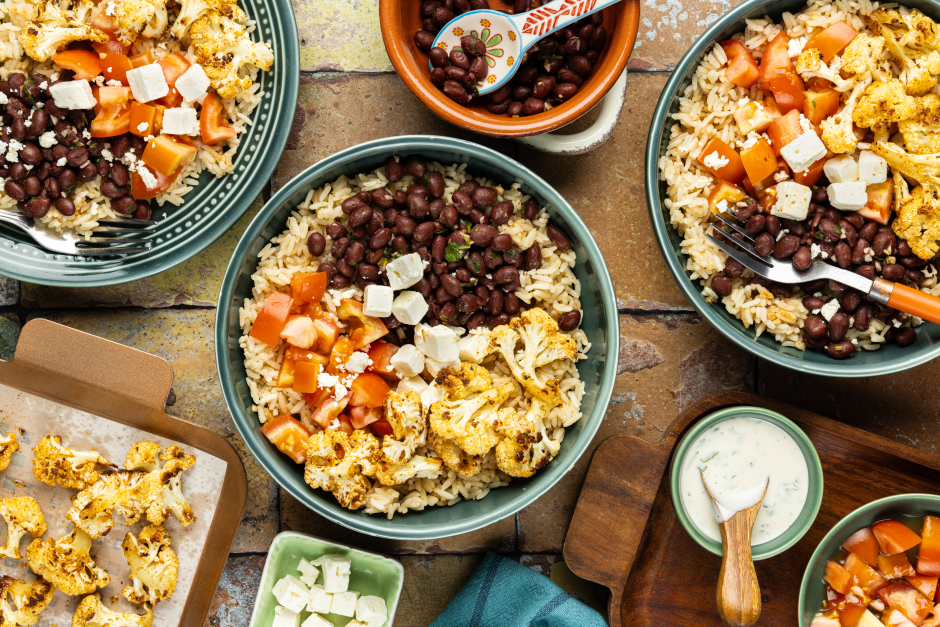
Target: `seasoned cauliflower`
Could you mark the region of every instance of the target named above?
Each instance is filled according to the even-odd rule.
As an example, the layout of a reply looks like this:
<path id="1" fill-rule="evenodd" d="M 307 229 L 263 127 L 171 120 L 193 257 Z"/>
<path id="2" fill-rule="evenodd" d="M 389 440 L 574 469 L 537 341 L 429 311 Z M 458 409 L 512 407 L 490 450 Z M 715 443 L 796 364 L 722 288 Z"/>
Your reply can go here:
<path id="1" fill-rule="evenodd" d="M 496 445 L 499 440 L 499 436 L 496 431 L 496 425 L 504 413 L 513 411 L 506 408 L 500 409 L 500 405 L 508 399 L 515 389 L 510 383 L 496 388 L 491 388 L 472 397 L 461 400 L 444 400 L 433 403 L 430 409 L 430 429 L 443 439 L 454 441 L 465 451 L 471 455 L 484 455 Z"/>
<path id="2" fill-rule="evenodd" d="M 509 324 L 496 327 L 493 331 L 493 340 L 495 348 L 506 362 L 513 376 L 529 394 L 541 400 L 551 409 L 561 402 L 559 391 L 559 381 L 552 379 L 543 382 L 536 373 L 537 368 L 558 360 L 565 359 L 574 360 L 577 356 L 576 342 L 573 338 L 559 331 L 557 323 L 541 308 L 533 308 L 524 312 Z M 523 344 L 522 358 L 517 359 L 516 347 L 520 340 Z"/>
<path id="3" fill-rule="evenodd" d="M 868 76 L 855 86 L 847 102 L 841 111 L 824 119 L 820 125 L 823 131 L 822 140 L 826 147 L 831 151 L 838 154 L 853 152 L 859 141 L 854 131 L 852 117 L 857 101 L 871 82 L 872 77 Z"/>
<path id="4" fill-rule="evenodd" d="M 165 463 L 162 469 L 148 473 L 140 487 L 140 501 L 148 504 L 146 512 L 148 521 L 154 524 L 162 524 L 172 512 L 182 526 L 186 527 L 197 519 L 182 492 L 181 482 L 182 472 L 192 467 L 195 463 L 195 457 L 187 454 L 177 445 L 168 446 L 159 458 Z"/>
<path id="5" fill-rule="evenodd" d="M 202 16 L 192 22 L 190 29 L 190 38 L 196 50 L 197 62 L 202 65 L 212 85 L 223 99 L 233 98 L 252 85 L 251 77 L 242 74 L 250 65 L 268 72 L 275 58 L 268 43 L 251 42 L 243 24 L 247 14 L 234 4 L 223 4 L 206 11 Z"/>
<path id="6" fill-rule="evenodd" d="M 497 465 L 500 470 L 513 477 L 531 477 L 537 470 L 546 466 L 560 450 L 560 442 L 551 438 L 544 424 L 545 408 L 538 400 L 533 400 L 528 412 L 523 417 L 513 411 L 511 415 L 505 417 L 500 427 L 500 434 L 504 436 L 496 448 Z"/>
<path id="7" fill-rule="evenodd" d="M 160 467 L 159 461 L 159 457 L 162 447 L 152 442 L 140 442 L 133 444 L 127 453 L 125 467 L 128 470 L 142 470 L 148 472 L 154 471 Z"/>
<path id="8" fill-rule="evenodd" d="M 0 471 L 4 470 L 9 466 L 13 454 L 20 448 L 15 433 L 9 432 L 7 436 L 5 437 L 0 436 Z"/>
<path id="9" fill-rule="evenodd" d="M 179 562 L 175 553 L 170 547 L 171 539 L 161 525 L 150 525 L 142 530 L 138 539 L 131 531 L 127 533 L 121 546 L 130 569 L 132 582 L 122 590 L 123 596 L 133 603 L 154 605 L 171 597 L 175 590 L 179 568 Z"/>
<path id="10" fill-rule="evenodd" d="M 54 487 L 57 481 L 60 486 L 68 488 L 84 489 L 96 482 L 99 478 L 95 467 L 99 465 L 115 468 L 116 466 L 104 458 L 96 451 L 74 451 L 62 445 L 62 436 L 45 436 L 33 449 L 33 469 L 36 479 Z"/>
<path id="11" fill-rule="evenodd" d="M 936 240 L 940 238 L 940 153 L 924 154 L 910 154 L 894 143 L 878 141 L 871 146 L 873 151 L 884 158 L 893 172 L 895 192 L 895 209 L 899 214 L 892 224 L 893 231 L 900 237 L 906 239 L 916 255 L 923 259 L 932 259 L 940 249 Z M 909 192 L 904 177 L 908 177 L 920 184 Z"/>
<path id="12" fill-rule="evenodd" d="M 101 601 L 100 594 L 96 593 L 84 598 L 75 610 L 72 620 L 72 627 L 152 627 L 154 618 L 153 612 L 150 607 L 145 606 L 145 612 L 142 616 L 134 613 L 119 613 L 105 607 Z"/>
<path id="13" fill-rule="evenodd" d="M 306 453 L 307 457 L 305 465 L 304 480 L 312 487 L 331 491 L 341 506 L 354 510 L 363 506 L 363 500 L 371 485 L 365 474 L 374 474 L 381 457 L 378 439 L 363 430 L 356 430 L 349 436 L 345 432 L 328 429 L 313 435 L 310 439 Z"/>
<path id="14" fill-rule="evenodd" d="M 877 81 L 870 84 L 859 99 L 851 115 L 855 124 L 862 128 L 868 128 L 875 132 L 886 131 L 891 125 L 910 118 L 914 113 L 916 109 L 914 98 L 906 94 L 904 86 L 898 79 L 891 78 L 884 81 Z"/>
<path id="15" fill-rule="evenodd" d="M 843 79 L 840 73 L 841 67 L 841 57 L 834 57 L 828 65 L 821 60 L 821 54 L 817 48 L 805 49 L 797 58 L 796 67 L 797 72 L 806 82 L 811 78 L 822 78 L 831 81 L 835 90 L 841 92 L 846 92 L 853 88 L 860 77 Z"/>
<path id="16" fill-rule="evenodd" d="M 109 574 L 97 566 L 89 554 L 93 542 L 87 533 L 75 527 L 70 534 L 58 539 L 36 539 L 29 546 L 26 553 L 28 563 L 32 571 L 46 580 L 67 595 L 89 594 L 98 588 L 107 586 L 111 580 Z"/>
<path id="17" fill-rule="evenodd" d="M 438 387 L 449 400 L 462 400 L 473 394 L 486 390 L 491 386 L 491 376 L 487 369 L 473 363 L 463 362 L 457 371 L 445 370 L 438 374 L 436 381 Z"/>
<path id="18" fill-rule="evenodd" d="M 392 428 L 394 434 L 383 436 L 382 452 L 387 460 L 394 464 L 403 464 L 413 457 L 418 447 L 427 445 L 428 423 L 421 401 L 420 395 L 412 391 L 401 393 L 393 391 L 386 396 L 384 407 L 385 416 Z"/>
<path id="19" fill-rule="evenodd" d="M 124 46 L 131 46 L 140 34 L 151 38 L 161 36 L 168 24 L 168 18 L 165 0 L 102 0 L 115 28 L 115 37 Z"/>
<path id="20" fill-rule="evenodd" d="M 57 0 L 38 0 L 36 7 L 36 20 L 26 23 L 19 35 L 19 41 L 26 53 L 33 59 L 40 62 L 46 61 L 74 41 L 85 40 L 101 43 L 108 41 L 109 37 L 106 33 L 81 21 L 74 16 L 60 10 Z"/>
<path id="21" fill-rule="evenodd" d="M 19 548 L 20 540 L 28 531 L 34 539 L 44 534 L 47 528 L 43 514 L 37 501 L 33 497 L 24 496 L 18 497 L 0 498 L 0 514 L 8 525 L 7 545 L 0 552 L 0 556 L 18 559 L 22 558 Z"/>
<path id="22" fill-rule="evenodd" d="M 912 98 L 915 102 L 914 111 L 909 118 L 898 121 L 898 128 L 904 138 L 905 147 L 909 153 L 918 154 L 940 153 L 940 96 L 931 93 L 919 98 Z"/>
<path id="23" fill-rule="evenodd" d="M 33 582 L 17 579 L 4 575 L 0 579 L 0 627 L 28 627 L 38 622 L 40 613 L 50 604 L 54 594 L 54 588 L 50 583 L 40 578 Z M 14 608 L 8 600 L 8 595 L 12 597 Z"/>
<path id="24" fill-rule="evenodd" d="M 413 478 L 435 479 L 441 475 L 443 464 L 441 459 L 419 455 L 415 455 L 407 462 L 403 464 L 396 464 L 383 461 L 378 463 L 375 477 L 382 485 L 391 486 L 400 485 Z"/>
<path id="25" fill-rule="evenodd" d="M 895 10 L 886 10 L 882 8 L 875 11 L 865 19 L 871 31 L 884 38 L 887 50 L 902 68 L 900 79 L 905 86 L 906 93 L 913 96 L 923 95 L 936 85 L 940 74 L 940 52 L 937 48 L 936 24 L 915 9 L 908 15 L 903 16 Z"/>
<path id="26" fill-rule="evenodd" d="M 878 66 L 879 59 L 885 47 L 885 41 L 883 37 L 877 36 L 873 37 L 864 33 L 859 33 L 848 45 L 841 56 L 842 62 L 841 71 L 849 76 L 858 75 L 875 70 Z"/>
<path id="27" fill-rule="evenodd" d="M 470 477 L 477 474 L 482 470 L 484 459 L 483 455 L 470 455 L 464 452 L 456 442 L 442 438 L 431 431 L 429 440 L 438 456 L 442 459 L 446 467 L 451 469 L 466 477 Z"/>

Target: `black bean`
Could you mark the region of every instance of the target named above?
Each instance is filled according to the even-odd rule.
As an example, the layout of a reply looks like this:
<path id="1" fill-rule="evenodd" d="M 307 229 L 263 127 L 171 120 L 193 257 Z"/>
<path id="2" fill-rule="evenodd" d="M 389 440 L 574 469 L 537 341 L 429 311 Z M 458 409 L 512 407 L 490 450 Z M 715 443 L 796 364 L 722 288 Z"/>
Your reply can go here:
<path id="1" fill-rule="evenodd" d="M 51 199 L 52 198 L 56 198 L 60 196 L 61 189 L 60 188 L 58 179 L 52 177 L 48 177 L 44 183 L 44 187 Z"/>
<path id="2" fill-rule="evenodd" d="M 358 268 L 358 272 L 359 276 L 366 280 L 375 281 L 379 279 L 379 268 L 375 265 L 363 263 Z"/>
<path id="3" fill-rule="evenodd" d="M 69 190 L 77 184 L 77 175 L 72 169 L 65 169 L 58 177 L 59 184 L 63 191 Z M 11 170 L 11 176 L 12 174 L 12 168 Z"/>
<path id="4" fill-rule="evenodd" d="M 341 237 L 336 240 L 331 249 L 331 254 L 337 259 L 344 257 L 352 240 L 347 237 Z"/>
<path id="5" fill-rule="evenodd" d="M 756 251 L 759 255 L 766 256 L 771 254 L 774 249 L 774 238 L 768 231 L 756 236 L 754 246 Z"/>
<path id="6" fill-rule="evenodd" d="M 851 265 L 852 251 L 850 247 L 846 242 L 841 241 L 835 245 L 834 252 L 834 257 L 837 264 L 843 269 L 847 268 Z"/>
<path id="7" fill-rule="evenodd" d="M 447 239 L 442 235 L 437 235 L 431 245 L 431 256 L 434 261 L 438 263 L 444 263 L 447 244 Z"/>
<path id="8" fill-rule="evenodd" d="M 487 208 L 493 206 L 497 197 L 497 193 L 495 189 L 488 187 L 481 186 L 474 189 L 470 197 L 474 206 L 480 208 Z"/>
<path id="9" fill-rule="evenodd" d="M 901 257 L 898 261 L 906 268 L 911 269 L 920 267 L 925 266 L 928 262 L 928 260 L 924 260 L 919 258 L 915 256 L 910 256 L 906 257 Z M 13 171 L 11 165 L 11 177 Z"/>
<path id="10" fill-rule="evenodd" d="M 568 101 L 578 92 L 578 86 L 572 83 L 561 83 L 555 87 L 553 94 L 555 101 L 559 103 Z"/>
<path id="11" fill-rule="evenodd" d="M 435 235 L 434 222 L 425 222 L 418 225 L 414 230 L 413 238 L 415 242 L 423 243 L 427 243 L 431 242 Z"/>
<path id="12" fill-rule="evenodd" d="M 787 234 L 780 238 L 774 246 L 773 255 L 779 259 L 788 259 L 794 255 L 800 245 L 800 241 L 799 238 L 793 235 Z"/>
<path id="13" fill-rule="evenodd" d="M 828 334 L 830 339 L 834 342 L 841 342 L 845 337 L 850 325 L 849 315 L 841 311 L 834 314 L 829 321 L 829 327 Z"/>
<path id="14" fill-rule="evenodd" d="M 443 85 L 443 93 L 459 104 L 466 104 L 471 100 L 466 90 L 462 84 L 455 80 L 446 80 Z"/>
<path id="15" fill-rule="evenodd" d="M 131 195 L 126 195 L 111 202 L 111 208 L 118 213 L 129 215 L 134 211 L 136 203 L 135 199 Z"/>
<path id="16" fill-rule="evenodd" d="M 559 251 L 566 251 L 572 249 L 572 242 L 570 238 L 563 229 L 554 224 L 548 224 L 546 231 L 548 237 L 556 246 Z"/>
<path id="17" fill-rule="evenodd" d="M 331 278 L 331 286 L 335 289 L 341 289 L 349 286 L 351 282 L 349 278 L 343 274 L 337 273 Z"/>
<path id="18" fill-rule="evenodd" d="M 889 230 L 879 230 L 872 241 L 871 248 L 876 256 L 881 256 L 890 250 L 894 251 L 896 240 L 896 236 Z"/>
<path id="19" fill-rule="evenodd" d="M 765 223 L 765 215 L 758 213 L 751 216 L 747 221 L 744 228 L 748 233 L 755 234 L 759 233 L 764 229 Z"/>
<path id="20" fill-rule="evenodd" d="M 434 25 L 440 28 L 447 24 L 451 20 L 455 17 L 453 11 L 442 6 L 436 9 L 431 17 Z"/>
<path id="21" fill-rule="evenodd" d="M 446 80 L 455 81 L 461 84 L 466 84 L 468 81 L 468 72 L 462 68 L 452 65 L 448 65 L 444 70 Z"/>
<path id="22" fill-rule="evenodd" d="M 726 260 L 725 269 L 725 274 L 730 278 L 738 278 L 743 274 L 744 266 L 737 261 L 730 258 Z"/>
<path id="23" fill-rule="evenodd" d="M 446 273 L 440 275 L 441 285 L 448 293 L 455 297 L 460 297 L 463 293 L 463 288 L 460 281 L 454 276 Z"/>
<path id="24" fill-rule="evenodd" d="M 493 279 L 497 284 L 504 285 L 512 282 L 518 278 L 518 273 L 517 269 L 511 266 L 505 266 L 500 268 L 493 273 Z"/>
<path id="25" fill-rule="evenodd" d="M 792 261 L 795 268 L 799 270 L 806 270 L 812 265 L 813 261 L 811 251 L 808 246 L 803 245 L 799 247 L 797 251 L 793 256 Z"/>
<path id="26" fill-rule="evenodd" d="M 855 347 L 850 340 L 844 340 L 838 343 L 833 343 L 831 342 L 826 345 L 826 352 L 831 357 L 839 360 L 846 359 L 854 353 Z"/>
<path id="27" fill-rule="evenodd" d="M 461 47 L 467 55 L 477 57 L 482 56 L 486 54 L 486 46 L 482 40 L 477 36 L 472 34 L 461 37 Z"/>
<path id="28" fill-rule="evenodd" d="M 37 165 L 43 161 L 41 152 L 37 146 L 30 142 L 26 142 L 20 150 L 19 153 L 19 158 L 24 164 L 33 165 Z"/>
<path id="29" fill-rule="evenodd" d="M 385 172 L 386 178 L 389 182 L 394 183 L 400 181 L 404 173 L 404 169 L 397 156 L 392 156 L 387 159 L 385 163 Z"/>
<path id="30" fill-rule="evenodd" d="M 42 192 L 43 186 L 38 177 L 31 175 L 24 180 L 23 185 L 27 193 L 31 196 L 38 196 Z"/>
<path id="31" fill-rule="evenodd" d="M 4 190 L 6 194 L 15 200 L 22 202 L 29 198 L 29 194 L 23 185 L 14 181 L 15 180 L 8 179 L 4 184 Z"/>
<path id="32" fill-rule="evenodd" d="M 588 76 L 592 70 L 593 64 L 591 60 L 587 57 L 582 55 L 583 56 L 576 56 L 570 59 L 568 63 L 569 68 L 583 78 Z"/>
<path id="33" fill-rule="evenodd" d="M 896 251 L 899 256 L 907 256 L 911 255 L 913 251 L 908 243 L 905 239 L 902 239 L 897 241 L 897 249 Z"/>
<path id="34" fill-rule="evenodd" d="M 473 313 L 481 309 L 486 303 L 476 295 L 466 294 L 459 297 L 456 304 L 459 311 L 463 313 Z"/>
<path id="35" fill-rule="evenodd" d="M 371 220 L 373 214 L 371 207 L 363 206 L 359 206 L 350 216 L 347 223 L 350 228 L 356 228 L 364 226 Z"/>
<path id="36" fill-rule="evenodd" d="M 882 276 L 886 279 L 893 281 L 899 281 L 905 276 L 905 267 L 899 264 L 888 264 L 883 267 L 882 272 Z"/>
<path id="37" fill-rule="evenodd" d="M 904 327 L 897 330 L 895 340 L 899 346 L 908 346 L 916 341 L 916 330 L 911 327 Z"/>
<path id="38" fill-rule="evenodd" d="M 50 199 L 44 196 L 38 196 L 40 197 L 33 198 L 26 202 L 25 206 L 32 216 L 37 219 L 44 217 L 48 212 L 52 204 Z"/>
<path id="39" fill-rule="evenodd" d="M 872 305 L 865 303 L 857 307 L 854 313 L 854 328 L 863 332 L 868 330 L 873 311 Z"/>
<path id="40" fill-rule="evenodd" d="M 336 240 L 346 235 L 347 231 L 346 227 L 338 222 L 334 221 L 327 226 L 326 232 L 328 237 L 333 240 Z"/>
<path id="41" fill-rule="evenodd" d="M 809 336 L 814 339 L 822 339 L 827 334 L 827 323 L 821 318 L 813 316 L 814 317 L 808 317 L 804 322 L 804 329 Z"/>
<path id="42" fill-rule="evenodd" d="M 428 202 L 425 198 L 418 194 L 409 194 L 408 199 L 408 206 L 410 215 L 417 220 L 425 219 L 428 216 L 430 211 Z"/>
<path id="43" fill-rule="evenodd" d="M 814 296 L 807 296 L 802 299 L 803 306 L 811 313 L 815 312 L 819 310 L 824 306 L 825 302 L 821 298 Z"/>
<path id="44" fill-rule="evenodd" d="M 325 252 L 326 241 L 324 237 L 321 233 L 315 232 L 309 235 L 307 239 L 307 246 L 308 250 L 312 256 L 317 257 L 321 256 Z"/>
<path id="45" fill-rule="evenodd" d="M 94 180 L 97 176 L 97 167 L 93 164 L 89 162 L 82 167 L 80 169 L 77 176 L 79 181 L 84 182 L 89 182 Z M 127 193 L 122 187 L 122 192 Z"/>
<path id="46" fill-rule="evenodd" d="M 377 249 L 384 248 L 391 240 L 393 236 L 392 230 L 389 228 L 381 228 L 372 235 L 369 244 L 370 248 Z"/>
<path id="47" fill-rule="evenodd" d="M 843 295 L 841 302 L 842 309 L 848 313 L 854 312 L 862 302 L 862 297 L 856 290 L 847 290 Z"/>
<path id="48" fill-rule="evenodd" d="M 417 48 L 423 52 L 428 53 L 432 48 L 434 40 L 434 35 L 429 32 L 422 30 L 418 30 L 414 36 L 414 41 Z"/>
<path id="49" fill-rule="evenodd" d="M 110 175 L 115 184 L 122 186 L 126 185 L 130 180 L 129 172 L 125 165 L 118 163 L 116 163 L 111 166 L 110 171 L 111 169 Z"/>
<path id="50" fill-rule="evenodd" d="M 110 199 L 116 199 L 125 195 L 126 193 L 124 189 L 119 187 L 109 180 L 102 182 L 100 189 L 102 195 Z"/>
<path id="51" fill-rule="evenodd" d="M 871 280 L 874 280 L 876 272 L 873 264 L 865 264 L 863 265 L 857 266 L 854 270 L 857 274 L 861 275 Z"/>
<path id="52" fill-rule="evenodd" d="M 499 233 L 497 229 L 491 226 L 479 224 L 472 228 L 469 235 L 471 240 L 475 245 L 483 247 L 489 246 L 494 239 Z"/>
<path id="53" fill-rule="evenodd" d="M 371 236 L 384 227 L 385 220 L 384 219 L 384 214 L 379 210 L 373 210 L 372 214 L 369 221 L 366 226 L 367 233 Z"/>
<path id="54" fill-rule="evenodd" d="M 428 53 L 431 65 L 435 68 L 444 68 L 449 64 L 449 60 L 447 52 L 441 48 L 437 47 L 432 47 Z"/>
<path id="55" fill-rule="evenodd" d="M 55 205 L 56 209 L 64 216 L 69 216 L 74 215 L 76 208 L 72 200 L 64 197 L 56 198 Z"/>
<path id="56" fill-rule="evenodd" d="M 365 245 L 360 241 L 352 241 L 350 244 L 343 258 L 351 265 L 355 265 L 362 261 L 362 259 L 365 253 Z"/>
<path id="57" fill-rule="evenodd" d="M 859 238 L 863 238 L 871 242 L 878 230 L 878 224 L 874 222 L 870 221 L 858 230 L 858 234 Z"/>
<path id="58" fill-rule="evenodd" d="M 542 113 L 545 109 L 545 104 L 543 100 L 538 98 L 533 97 L 526 100 L 522 105 L 522 109 L 521 114 L 527 116 Z"/>
<path id="59" fill-rule="evenodd" d="M 477 276 L 482 276 L 486 274 L 486 270 L 481 253 L 474 251 L 466 258 L 465 263 L 470 272 Z"/>
<path id="60" fill-rule="evenodd" d="M 556 78 L 553 76 L 541 76 L 535 82 L 532 91 L 532 96 L 536 99 L 543 99 L 549 96 L 553 91 L 556 85 Z"/>

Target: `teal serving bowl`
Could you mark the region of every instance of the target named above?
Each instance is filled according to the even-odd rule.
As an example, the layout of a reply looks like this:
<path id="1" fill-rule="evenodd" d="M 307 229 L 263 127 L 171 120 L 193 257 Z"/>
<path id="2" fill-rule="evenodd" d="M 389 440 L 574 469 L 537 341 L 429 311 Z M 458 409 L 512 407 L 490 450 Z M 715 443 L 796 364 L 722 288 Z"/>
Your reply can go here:
<path id="1" fill-rule="evenodd" d="M 260 71 L 257 77 L 264 95 L 251 116 L 252 124 L 241 137 L 240 147 L 234 159 L 234 172 L 220 179 L 207 172 L 202 173 L 197 187 L 184 197 L 183 205 L 176 207 L 166 202 L 161 208 L 154 203 L 153 215 L 157 225 L 150 230 L 152 246 L 149 252 L 121 257 L 79 257 L 52 253 L 38 246 L 24 232 L 0 224 L 0 274 L 27 282 L 52 286 L 88 288 L 126 283 L 161 273 L 188 260 L 215 242 L 239 220 L 262 192 L 276 167 L 290 134 L 297 100 L 299 81 L 299 39 L 292 6 L 289 0 L 240 0 L 239 4 L 257 25 L 252 38 L 270 43 L 276 59 L 269 72 Z"/>
<path id="2" fill-rule="evenodd" d="M 769 422 L 780 428 L 794 439 L 806 459 L 808 471 L 808 494 L 802 510 L 794 523 L 784 533 L 770 541 L 752 547 L 753 560 L 763 560 L 782 553 L 798 542 L 809 530 L 817 517 L 822 501 L 824 486 L 822 466 L 814 446 L 803 430 L 783 415 L 760 407 L 738 406 L 713 412 L 699 420 L 686 431 L 673 453 L 670 475 L 670 490 L 672 502 L 679 522 L 696 543 L 715 555 L 722 555 L 722 543 L 711 538 L 703 533 L 688 515 L 682 500 L 680 485 L 680 471 L 690 448 L 704 432 L 721 422 L 734 418 L 755 418 Z"/>
<path id="3" fill-rule="evenodd" d="M 826 562 L 839 552 L 842 543 L 853 533 L 858 530 L 885 519 L 903 517 L 923 517 L 927 515 L 940 515 L 940 496 L 929 494 L 901 494 L 880 499 L 867 504 L 855 510 L 840 520 L 823 539 L 812 556 L 804 573 L 799 596 L 799 627 L 809 627 L 815 614 L 821 609 L 825 596 L 825 585 L 823 579 Z"/>
<path id="4" fill-rule="evenodd" d="M 613 287 L 605 261 L 585 224 L 562 196 L 545 181 L 518 162 L 487 148 L 462 140 L 431 136 L 402 136 L 371 141 L 340 151 L 305 170 L 275 194 L 250 224 L 238 245 L 223 280 L 215 328 L 217 366 L 225 400 L 242 437 L 261 465 L 291 495 L 312 510 L 334 522 L 373 536 L 406 540 L 432 539 L 470 532 L 516 513 L 548 491 L 570 470 L 589 445 L 605 415 L 615 379 L 618 353 L 619 323 Z M 433 507 L 388 519 L 342 508 L 330 493 L 310 488 L 303 480 L 303 468 L 280 453 L 260 432 L 258 418 L 251 410 L 252 401 L 245 377 L 244 356 L 239 344 L 239 308 L 250 294 L 259 251 L 286 226 L 287 219 L 310 189 L 318 188 L 344 174 L 349 176 L 374 170 L 392 155 L 418 154 L 440 163 L 468 163 L 467 171 L 508 185 L 518 178 L 525 193 L 533 195 L 572 237 L 578 262 L 573 271 L 581 283 L 582 327 L 593 346 L 588 358 L 577 365 L 585 387 L 581 421 L 568 428 L 558 457 L 530 479 L 517 479 L 477 501 L 463 501 L 451 507 Z"/>
<path id="5" fill-rule="evenodd" d="M 734 344 L 758 357 L 792 370 L 833 377 L 862 377 L 888 374 L 904 370 L 926 362 L 940 354 L 940 326 L 929 323 L 918 328 L 916 343 L 903 348 L 893 344 L 885 346 L 876 351 L 858 351 L 845 361 L 837 361 L 822 353 L 809 350 L 804 351 L 780 345 L 767 333 L 756 339 L 752 328 L 747 329 L 719 303 L 710 304 L 702 296 L 698 280 L 692 281 L 686 271 L 686 257 L 680 250 L 681 238 L 670 224 L 668 211 L 662 202 L 666 195 L 666 183 L 659 180 L 658 160 L 666 151 L 670 130 L 675 122 L 671 116 L 678 111 L 679 98 L 690 84 L 698 65 L 712 45 L 744 30 L 746 19 L 768 16 L 779 23 L 782 12 L 796 13 L 806 6 L 804 0 L 747 0 L 722 16 L 699 37 L 680 61 L 663 90 L 654 113 L 646 146 L 645 169 L 646 193 L 649 215 L 657 241 L 668 268 L 686 299 L 713 327 Z M 938 3 L 915 0 L 902 2 L 905 6 L 916 7 L 935 20 L 940 16 Z"/>

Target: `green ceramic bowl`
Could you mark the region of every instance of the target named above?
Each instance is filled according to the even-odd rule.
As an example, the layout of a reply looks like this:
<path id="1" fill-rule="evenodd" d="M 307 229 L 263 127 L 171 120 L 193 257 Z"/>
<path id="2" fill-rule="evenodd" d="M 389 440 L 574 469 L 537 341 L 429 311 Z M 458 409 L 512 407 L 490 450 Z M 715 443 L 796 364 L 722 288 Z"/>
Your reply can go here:
<path id="1" fill-rule="evenodd" d="M 670 486 L 671 498 L 678 518 L 683 527 L 698 544 L 713 554 L 722 555 L 722 544 L 701 532 L 688 515 L 683 504 L 679 487 L 680 470 L 690 447 L 704 432 L 718 423 L 734 418 L 751 417 L 767 421 L 782 429 L 795 440 L 807 461 L 809 490 L 803 509 L 794 524 L 778 537 L 768 542 L 752 547 L 753 560 L 763 560 L 782 553 L 798 542 L 811 527 L 819 511 L 823 494 L 823 472 L 818 455 L 811 441 L 797 425 L 781 414 L 760 407 L 739 406 L 716 411 L 699 420 L 686 430 L 674 452 L 671 467 Z"/>
<path id="2" fill-rule="evenodd" d="M 656 238 L 668 268 L 685 297 L 702 316 L 725 337 L 743 349 L 778 365 L 804 372 L 835 377 L 860 377 L 881 375 L 901 371 L 929 361 L 940 354 L 940 326 L 931 324 L 919 327 L 915 344 L 902 348 L 893 344 L 872 352 L 859 351 L 846 361 L 836 361 L 821 353 L 780 346 L 768 333 L 755 340 L 753 328 L 747 329 L 719 303 L 709 304 L 701 295 L 699 281 L 692 282 L 685 270 L 686 257 L 680 250 L 681 237 L 670 225 L 668 211 L 663 204 L 666 193 L 665 182 L 659 180 L 658 160 L 665 152 L 673 120 L 670 116 L 678 110 L 678 99 L 689 84 L 697 66 L 712 45 L 744 30 L 744 19 L 768 16 L 778 21 L 783 11 L 798 12 L 806 3 L 802 0 L 747 0 L 722 16 L 699 37 L 680 61 L 663 90 L 653 116 L 646 148 L 645 173 L 647 204 Z M 916 7 L 935 19 L 940 17 L 937 2 L 904 1 L 905 6 Z"/>
<path id="3" fill-rule="evenodd" d="M 466 141 L 435 136 L 406 136 L 375 140 L 345 149 L 308 168 L 279 190 L 255 218 L 238 244 L 223 280 L 216 322 L 216 356 L 223 393 L 237 428 L 258 461 L 286 491 L 314 511 L 339 524 L 374 536 L 410 540 L 439 538 L 473 531 L 516 513 L 550 489 L 573 467 L 593 438 L 605 414 L 616 375 L 619 327 L 615 296 L 607 266 L 589 230 L 565 199 L 541 178 L 517 162 L 490 149 Z M 239 344 L 238 308 L 251 293 L 251 274 L 255 271 L 258 251 L 285 228 L 287 219 L 309 190 L 334 181 L 341 173 L 350 176 L 378 168 L 391 155 L 419 154 L 442 163 L 468 163 L 468 171 L 508 184 L 518 178 L 522 183 L 522 189 L 547 207 L 554 220 L 571 234 L 579 261 L 573 271 L 581 282 L 584 317 L 582 327 L 593 346 L 588 359 L 577 365 L 586 390 L 582 404 L 583 419 L 568 429 L 557 458 L 532 478 L 515 480 L 508 486 L 491 491 L 484 499 L 395 516 L 392 520 L 342 508 L 329 493 L 311 488 L 303 481 L 303 468 L 279 453 L 260 432 L 258 418 L 251 410 L 252 400 L 245 380 L 244 357 Z"/>
<path id="4" fill-rule="evenodd" d="M 825 587 L 823 579 L 826 561 L 837 554 L 842 543 L 855 531 L 879 521 L 899 516 L 922 517 L 926 515 L 940 515 L 940 496 L 928 494 L 902 494 L 876 500 L 857 509 L 840 520 L 823 539 L 810 559 L 802 581 L 799 597 L 799 627 L 808 627 L 812 622 L 812 618 L 820 608 L 825 597 Z"/>
<path id="5" fill-rule="evenodd" d="M 404 579 L 404 570 L 399 562 L 381 555 L 334 543 L 312 536 L 295 532 L 282 532 L 274 538 L 266 559 L 249 627 L 268 627 L 273 623 L 275 608 L 278 604 L 272 592 L 274 584 L 286 575 L 300 576 L 297 566 L 301 558 L 311 561 L 325 554 L 337 554 L 349 557 L 351 562 L 349 589 L 359 592 L 361 596 L 378 596 L 385 600 L 388 618 L 383 627 L 392 627 Z M 352 618 L 331 614 L 323 615 L 337 627 L 345 626 Z M 310 614 L 302 611 L 302 621 Z"/>
<path id="6" fill-rule="evenodd" d="M 154 205 L 154 215 L 158 225 L 152 229 L 152 248 L 149 252 L 121 257 L 95 258 L 77 257 L 51 253 L 35 245 L 26 234 L 14 228 L 0 225 L 0 274 L 31 283 L 69 287 L 93 287 L 119 284 L 142 279 L 165 271 L 187 260 L 211 245 L 238 221 L 263 190 L 280 158 L 289 136 L 297 100 L 299 81 L 299 40 L 292 6 L 289 0 L 241 0 L 240 5 L 258 25 L 252 39 L 261 39 L 271 44 L 275 59 L 270 72 L 259 72 L 259 79 L 264 95 L 252 115 L 253 123 L 243 136 L 234 163 L 234 172 L 220 179 L 206 172 L 201 175 L 199 186 L 184 197 L 184 204 L 177 208 L 168 203 L 160 207 Z"/>

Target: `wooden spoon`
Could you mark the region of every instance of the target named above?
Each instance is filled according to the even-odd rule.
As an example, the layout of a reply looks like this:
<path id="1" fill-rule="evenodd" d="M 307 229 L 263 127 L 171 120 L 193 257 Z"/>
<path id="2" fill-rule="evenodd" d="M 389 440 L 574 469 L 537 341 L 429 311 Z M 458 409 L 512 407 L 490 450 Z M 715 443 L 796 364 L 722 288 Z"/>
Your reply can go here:
<path id="1" fill-rule="evenodd" d="M 761 596 L 751 551 L 752 529 L 767 489 L 769 478 L 759 501 L 746 509 L 737 511 L 725 521 L 720 523 L 722 543 L 722 560 L 717 590 L 717 605 L 720 616 L 731 627 L 750 627 L 756 623 L 761 614 Z M 708 484 L 702 471 L 703 482 L 716 507 L 720 510 L 723 508 L 708 488 Z"/>

